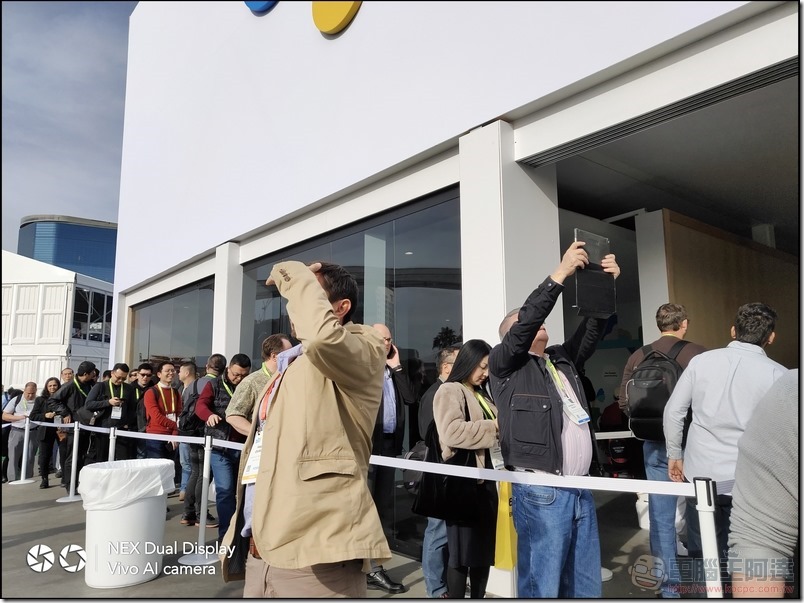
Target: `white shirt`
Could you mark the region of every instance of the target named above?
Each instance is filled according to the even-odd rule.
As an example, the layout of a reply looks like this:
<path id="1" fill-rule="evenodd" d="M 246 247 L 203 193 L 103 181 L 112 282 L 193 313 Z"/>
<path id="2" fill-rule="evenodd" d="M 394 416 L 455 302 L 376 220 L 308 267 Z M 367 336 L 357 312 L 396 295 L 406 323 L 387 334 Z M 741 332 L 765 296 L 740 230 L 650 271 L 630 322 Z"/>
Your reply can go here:
<path id="1" fill-rule="evenodd" d="M 30 416 L 35 400 L 27 400 L 24 393 L 19 397 L 9 401 L 3 409 L 3 412 L 16 415 Z M 11 428 L 24 429 L 26 421 L 22 420 L 11 422 Z M 38 425 L 31 425 L 31 429 L 35 429 Z"/>
<path id="2" fill-rule="evenodd" d="M 760 346 L 734 341 L 726 347 L 705 352 L 693 358 L 682 374 L 665 408 L 664 415 L 664 429 L 668 459 L 684 459 L 684 476 L 690 482 L 696 477 L 708 477 L 718 482 L 726 482 L 734 479 L 738 451 L 737 444 L 758 403 L 777 379 L 788 371 L 783 366 L 769 358 Z M 693 419 L 688 434 L 685 452 L 681 448 L 684 418 L 692 405 Z"/>

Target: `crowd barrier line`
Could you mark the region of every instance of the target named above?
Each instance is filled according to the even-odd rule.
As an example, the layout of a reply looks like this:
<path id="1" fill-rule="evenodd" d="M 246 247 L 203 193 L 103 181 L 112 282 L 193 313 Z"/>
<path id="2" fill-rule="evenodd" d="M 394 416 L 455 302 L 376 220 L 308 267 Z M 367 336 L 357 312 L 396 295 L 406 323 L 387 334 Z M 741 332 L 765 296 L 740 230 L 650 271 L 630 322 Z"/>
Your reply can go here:
<path id="1" fill-rule="evenodd" d="M 692 483 L 665 482 L 622 478 L 608 478 L 588 476 L 561 476 L 544 473 L 485 469 L 412 460 L 402 458 L 370 455 L 369 464 L 404 470 L 409 470 L 485 480 L 567 488 L 694 497 L 699 517 L 705 567 L 717 567 L 718 554 L 714 518 L 716 492 L 714 482 L 708 478 L 694 478 Z M 110 434 L 109 458 L 114 459 L 116 437 L 128 437 L 138 439 L 148 439 L 204 445 L 202 481 L 202 498 L 200 507 L 198 544 L 202 546 L 205 542 L 206 515 L 210 474 L 210 459 L 213 446 L 243 451 L 244 444 L 215 439 L 211 436 L 179 436 L 127 431 L 76 423 L 62 424 L 32 421 L 26 417 L 22 477 L 21 484 L 26 478 L 26 464 L 31 423 L 47 428 L 73 428 L 77 433 L 84 429 L 91 432 Z M 70 502 L 81 499 L 75 492 L 79 437 L 74 437 L 71 473 L 70 496 L 58 500 Z M 723 598 L 719 574 L 710 580 L 710 573 L 706 573 L 707 598 Z M 598 440 L 634 438 L 630 431 L 615 432 L 599 432 L 595 434 Z M 215 561 L 208 556 L 188 555 L 179 560 L 188 565 L 208 564 Z"/>

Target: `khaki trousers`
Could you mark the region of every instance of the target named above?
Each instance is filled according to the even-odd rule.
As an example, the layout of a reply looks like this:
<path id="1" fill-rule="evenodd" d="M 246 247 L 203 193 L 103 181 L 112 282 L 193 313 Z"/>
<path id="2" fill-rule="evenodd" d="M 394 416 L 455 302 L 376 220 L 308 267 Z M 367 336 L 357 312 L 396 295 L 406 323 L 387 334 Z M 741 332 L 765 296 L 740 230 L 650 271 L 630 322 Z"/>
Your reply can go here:
<path id="1" fill-rule="evenodd" d="M 358 560 L 321 564 L 298 569 L 282 569 L 270 566 L 262 560 L 256 558 L 249 554 L 247 560 L 243 598 L 367 598 L 367 586 L 366 577 L 362 570 L 362 560 Z"/>

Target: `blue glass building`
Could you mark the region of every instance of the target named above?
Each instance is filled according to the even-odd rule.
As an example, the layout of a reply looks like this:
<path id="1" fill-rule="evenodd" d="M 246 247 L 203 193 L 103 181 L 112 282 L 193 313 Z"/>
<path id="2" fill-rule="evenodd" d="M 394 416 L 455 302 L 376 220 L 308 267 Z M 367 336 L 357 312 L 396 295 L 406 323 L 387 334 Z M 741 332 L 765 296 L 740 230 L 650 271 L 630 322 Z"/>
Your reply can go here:
<path id="1" fill-rule="evenodd" d="M 114 282 L 114 275 L 116 252 L 117 226 L 115 223 L 66 216 L 50 215 L 25 216 L 21 221 L 19 233 L 17 254 L 108 282 Z"/>

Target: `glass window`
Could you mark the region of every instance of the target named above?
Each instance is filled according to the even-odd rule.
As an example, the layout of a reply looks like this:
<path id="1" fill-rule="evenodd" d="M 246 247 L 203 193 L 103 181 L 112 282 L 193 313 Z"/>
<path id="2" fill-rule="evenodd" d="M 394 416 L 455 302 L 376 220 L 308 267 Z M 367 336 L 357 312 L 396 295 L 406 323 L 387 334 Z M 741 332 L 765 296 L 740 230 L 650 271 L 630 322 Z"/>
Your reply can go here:
<path id="1" fill-rule="evenodd" d="M 103 341 L 103 323 L 105 316 L 105 309 L 106 295 L 98 292 L 93 292 L 91 299 L 92 300 L 91 307 L 89 327 L 89 341 Z"/>
<path id="2" fill-rule="evenodd" d="M 442 344 L 450 344 L 460 340 L 462 330 L 461 313 L 460 224 L 458 190 L 451 189 L 398 209 L 260 259 L 244 267 L 244 312 L 253 307 L 253 319 L 248 320 L 245 312 L 242 327 L 241 350 L 249 350 L 255 367 L 261 363 L 261 343 L 268 335 L 291 332 L 285 302 L 274 287 L 264 285 L 275 262 L 291 259 L 307 262 L 322 260 L 339 264 L 355 275 L 359 288 L 358 307 L 352 318 L 354 322 L 366 324 L 382 323 L 388 327 L 419 397 L 436 380 L 435 357 Z M 392 549 L 416 557 L 420 557 L 422 537 L 426 521 L 410 511 L 413 496 L 402 485 L 402 472 L 397 470 L 393 519 L 384 526 Z M 407 408 L 405 448 L 409 450 L 419 439 L 417 407 Z"/>
<path id="3" fill-rule="evenodd" d="M 104 317 L 104 326 L 103 339 L 105 343 L 110 343 L 110 338 L 112 322 L 112 307 L 113 297 L 106 295 L 106 309 Z"/>
<path id="4" fill-rule="evenodd" d="M 128 363 L 135 367 L 144 362 L 149 362 L 155 365 L 159 362 L 169 360 L 177 363 L 187 359 L 193 360 L 202 367 L 211 353 L 213 311 L 214 279 L 209 279 L 132 308 L 132 348 Z"/>
<path id="5" fill-rule="evenodd" d="M 76 287 L 75 291 L 74 312 L 72 330 L 72 338 L 78 340 L 87 340 L 89 329 L 89 314 L 91 293 L 88 289 Z"/>

